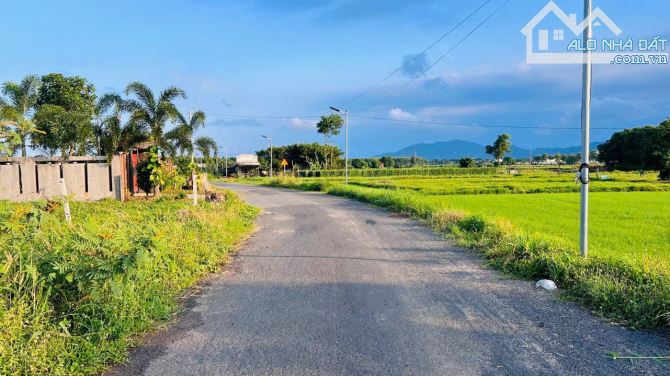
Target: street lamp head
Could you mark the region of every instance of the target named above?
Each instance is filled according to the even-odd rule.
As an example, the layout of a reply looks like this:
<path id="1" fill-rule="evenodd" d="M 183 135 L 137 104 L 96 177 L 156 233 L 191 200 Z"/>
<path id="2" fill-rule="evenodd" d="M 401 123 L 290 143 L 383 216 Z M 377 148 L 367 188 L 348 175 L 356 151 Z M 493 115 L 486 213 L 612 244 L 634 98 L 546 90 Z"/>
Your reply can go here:
<path id="1" fill-rule="evenodd" d="M 263 135 L 260 136 L 266 139 L 267 139 L 270 137 Z"/>
<path id="2" fill-rule="evenodd" d="M 341 111 L 337 108 L 330 106 L 330 109 L 336 112 L 341 113 Z"/>

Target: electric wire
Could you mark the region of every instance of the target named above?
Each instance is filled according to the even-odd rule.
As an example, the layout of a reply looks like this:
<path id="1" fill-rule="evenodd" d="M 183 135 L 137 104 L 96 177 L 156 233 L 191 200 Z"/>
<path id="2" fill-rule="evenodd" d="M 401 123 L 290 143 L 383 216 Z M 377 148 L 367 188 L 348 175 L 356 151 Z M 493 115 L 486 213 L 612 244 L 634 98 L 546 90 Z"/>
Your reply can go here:
<path id="1" fill-rule="evenodd" d="M 412 58 L 409 63 L 416 61 L 420 56 L 424 55 L 433 47 L 439 43 L 470 19 L 483 8 L 493 0 L 486 0 L 477 8 L 466 17 L 458 23 L 419 53 Z M 403 69 L 402 65 L 396 69 L 381 80 L 375 84 L 342 104 L 342 107 L 344 107 L 348 104 L 362 97 L 366 94 L 378 88 L 387 80 L 394 76 Z"/>
<path id="2" fill-rule="evenodd" d="M 421 72 L 413 78 L 400 87 L 384 97 L 380 100 L 375 103 L 375 105 L 397 94 L 426 73 L 447 56 L 450 54 L 466 40 L 473 34 L 483 26 L 510 2 L 512 0 L 506 0 L 473 29 L 461 39 L 445 53 L 436 60 Z"/>
<path id="3" fill-rule="evenodd" d="M 438 125 L 464 127 L 494 128 L 511 129 L 534 129 L 557 130 L 580 130 L 582 127 L 559 127 L 547 126 L 525 125 L 491 124 L 455 122 L 446 122 L 426 120 L 395 119 L 387 117 L 364 115 L 365 114 L 350 113 L 349 116 L 355 118 L 402 123 L 406 123 L 430 125 Z M 251 115 L 247 114 L 241 115 L 229 114 L 207 113 L 206 115 L 234 118 L 245 118 L 274 119 L 287 120 L 305 118 L 317 118 L 321 115 L 289 115 L 279 116 L 257 115 Z M 592 127 L 592 129 L 599 130 L 620 130 L 625 128 L 609 127 Z"/>

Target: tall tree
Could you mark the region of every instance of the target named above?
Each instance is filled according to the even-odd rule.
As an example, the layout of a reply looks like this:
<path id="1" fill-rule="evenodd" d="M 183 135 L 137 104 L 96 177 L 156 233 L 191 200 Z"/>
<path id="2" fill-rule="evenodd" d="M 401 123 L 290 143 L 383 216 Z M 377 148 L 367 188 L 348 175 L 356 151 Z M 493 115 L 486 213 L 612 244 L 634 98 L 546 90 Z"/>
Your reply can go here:
<path id="1" fill-rule="evenodd" d="M 663 180 L 670 180 L 670 119 L 667 119 L 657 126 L 648 126 L 629 129 L 614 133 L 610 139 L 598 147 L 598 160 L 605 163 L 609 169 L 630 170 L 660 170 L 659 178 Z"/>
<path id="2" fill-rule="evenodd" d="M 95 104 L 95 119 L 93 131 L 96 138 L 97 150 L 98 155 L 103 155 L 115 152 L 117 150 L 108 150 L 103 151 L 103 145 L 104 141 L 109 143 L 113 140 L 102 140 L 105 135 L 110 136 L 115 133 L 119 134 L 115 138 L 120 141 L 120 135 L 121 131 L 120 122 L 120 117 L 124 108 L 124 102 L 120 95 L 113 93 L 107 93 L 98 98 Z M 113 109 L 113 113 L 108 115 L 109 109 Z M 118 142 L 111 142 L 111 144 L 118 144 Z"/>
<path id="3" fill-rule="evenodd" d="M 324 145 L 328 145 L 330 138 L 339 134 L 343 125 L 343 120 L 341 116 L 337 114 L 330 114 L 332 115 L 322 116 L 321 117 L 320 121 L 316 124 L 317 132 L 324 136 Z M 328 168 L 328 162 L 327 159 L 324 163 L 324 168 Z M 331 166 L 332 164 L 332 155 L 331 157 Z"/>
<path id="4" fill-rule="evenodd" d="M 509 134 L 503 133 L 497 137 L 496 141 L 491 145 L 486 145 L 486 153 L 492 155 L 495 159 L 497 163 L 501 162 L 507 152 L 511 151 L 511 138 Z"/>
<path id="5" fill-rule="evenodd" d="M 205 136 L 201 136 L 194 141 L 195 147 L 202 155 L 206 160 L 209 160 L 212 152 L 216 152 L 217 144 L 213 138 Z"/>
<path id="6" fill-rule="evenodd" d="M 173 101 L 179 98 L 187 98 L 184 90 L 173 86 L 169 87 L 164 90 L 156 97 L 152 91 L 144 84 L 140 82 L 133 82 L 127 86 L 125 91 L 127 95 L 132 95 L 136 98 L 127 100 L 127 107 L 130 113 L 129 125 L 135 129 L 148 129 L 150 132 L 150 140 L 160 146 L 165 144 L 165 139 L 163 134 L 166 124 L 170 121 L 177 120 L 179 113 Z"/>
<path id="7" fill-rule="evenodd" d="M 43 133 L 36 133 L 32 136 L 33 144 L 51 152 L 60 151 L 63 157 L 87 153 L 91 146 L 93 138 L 93 126 L 92 122 L 95 111 L 95 87 L 82 77 L 66 77 L 61 74 L 54 73 L 42 77 L 41 85 L 38 91 L 36 103 L 35 124 Z"/>
<path id="8" fill-rule="evenodd" d="M 33 111 L 36 104 L 40 82 L 39 76 L 35 75 L 29 75 L 24 77 L 19 83 L 8 81 L 2 85 L 2 92 L 8 99 L 0 102 L 0 109 L 3 113 L 3 118 L 8 121 L 12 121 L 20 140 L 21 157 L 27 157 L 27 138 L 37 130 L 32 118 Z"/>
<path id="9" fill-rule="evenodd" d="M 198 128 L 204 127 L 206 118 L 205 112 L 197 111 L 194 113 L 190 114 L 188 119 L 178 112 L 176 114 L 177 126 L 165 134 L 166 140 L 171 141 L 176 149 L 180 151 L 183 156 L 187 152 L 192 155 L 194 151 L 193 135 Z"/>
<path id="10" fill-rule="evenodd" d="M 331 137 L 339 134 L 343 125 L 343 120 L 341 116 L 337 114 L 332 114 L 327 116 L 321 116 L 320 120 L 316 125 L 318 133 L 323 134 L 324 136 L 324 144 L 328 144 Z"/>
<path id="11" fill-rule="evenodd" d="M 13 113 L 6 105 L 3 98 L 0 96 L 0 156 L 14 155 L 16 145 L 20 145 L 21 141 L 19 134 L 16 131 L 16 122 L 10 119 Z"/>
<path id="12" fill-rule="evenodd" d="M 659 141 L 657 149 L 655 153 L 659 161 L 659 171 L 660 169 L 659 178 L 662 180 L 670 180 L 670 117 L 663 122 L 659 125 L 660 133 Z"/>

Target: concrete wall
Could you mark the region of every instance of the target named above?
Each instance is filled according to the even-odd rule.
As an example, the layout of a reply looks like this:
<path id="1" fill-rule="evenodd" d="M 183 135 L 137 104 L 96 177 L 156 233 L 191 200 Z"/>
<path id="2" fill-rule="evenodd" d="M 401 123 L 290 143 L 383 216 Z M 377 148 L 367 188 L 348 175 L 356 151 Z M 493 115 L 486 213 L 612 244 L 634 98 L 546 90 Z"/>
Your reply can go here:
<path id="1" fill-rule="evenodd" d="M 114 156 L 110 163 L 105 157 L 72 157 L 62 162 L 59 158 L 46 158 L 42 157 L 30 158 L 0 158 L 0 200 L 23 201 L 57 197 L 62 196 L 62 188 L 59 182 L 61 177 L 64 178 L 68 194 L 73 200 L 88 201 L 110 198 L 123 199 L 125 192 L 122 161 L 123 157 Z"/>

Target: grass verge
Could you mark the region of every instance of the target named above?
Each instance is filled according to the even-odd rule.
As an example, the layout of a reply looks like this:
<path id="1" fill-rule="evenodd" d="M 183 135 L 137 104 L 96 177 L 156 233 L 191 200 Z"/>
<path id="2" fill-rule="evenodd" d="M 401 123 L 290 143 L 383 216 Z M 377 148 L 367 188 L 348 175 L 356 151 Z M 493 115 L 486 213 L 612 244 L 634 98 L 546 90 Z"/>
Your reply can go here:
<path id="1" fill-rule="evenodd" d="M 208 273 L 217 270 L 226 260 L 228 254 L 252 229 L 257 210 L 247 205 L 231 192 L 225 192 L 225 201 L 216 203 L 201 202 L 197 207 L 191 206 L 189 200 L 166 196 L 154 201 L 141 200 L 122 203 L 110 200 L 91 203 L 72 203 L 73 224 L 64 224 L 62 208 L 44 202 L 26 203 L 0 202 L 0 352 L 0 374 L 88 374 L 100 372 L 108 364 L 122 361 L 137 335 L 154 327 L 157 320 L 169 319 L 179 306 L 178 300 L 184 290 Z"/>
<path id="2" fill-rule="evenodd" d="M 670 325 L 670 274 L 665 266 L 650 261 L 637 264 L 611 258 L 592 257 L 586 260 L 580 258 L 576 251 L 554 242 L 519 232 L 505 220 L 493 220 L 479 214 L 437 206 L 418 193 L 406 190 L 377 189 L 355 186 L 346 187 L 325 181 L 313 182 L 303 182 L 297 179 L 272 180 L 268 185 L 324 192 L 329 194 L 352 198 L 396 211 L 408 214 L 429 224 L 438 232 L 445 234 L 462 245 L 480 251 L 497 269 L 521 278 L 535 280 L 548 277 L 558 283 L 565 297 L 579 302 L 590 308 L 594 313 L 628 325 L 634 328 L 658 328 Z"/>

